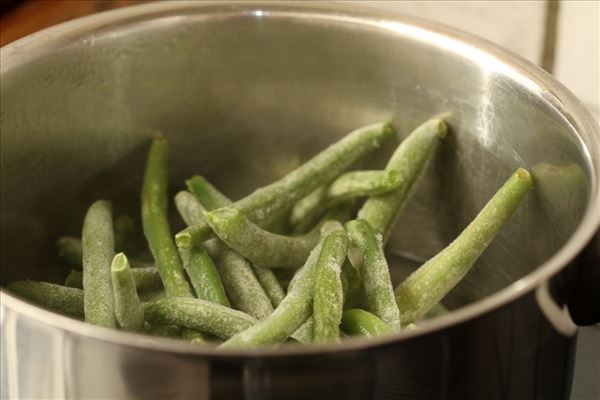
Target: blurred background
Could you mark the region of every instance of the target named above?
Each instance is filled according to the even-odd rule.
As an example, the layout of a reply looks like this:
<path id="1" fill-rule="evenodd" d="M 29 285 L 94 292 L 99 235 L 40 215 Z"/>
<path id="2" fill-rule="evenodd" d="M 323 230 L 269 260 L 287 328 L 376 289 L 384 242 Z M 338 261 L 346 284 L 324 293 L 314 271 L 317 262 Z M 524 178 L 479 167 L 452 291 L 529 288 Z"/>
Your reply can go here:
<path id="1" fill-rule="evenodd" d="M 540 0 L 534 1 L 362 1 L 351 2 L 362 6 L 378 8 L 393 13 L 402 13 L 440 22 L 490 40 L 540 66 L 554 75 L 578 96 L 600 122 L 600 65 L 599 61 L 600 43 L 600 1 L 594 0 L 579 1 L 571 0 Z M 0 0 L 0 45 L 4 46 L 31 33 L 68 20 L 95 13 L 144 3 L 138 0 Z M 572 400 L 591 400 L 600 398 L 600 327 L 581 328 L 576 353 L 576 366 L 573 381 Z"/>

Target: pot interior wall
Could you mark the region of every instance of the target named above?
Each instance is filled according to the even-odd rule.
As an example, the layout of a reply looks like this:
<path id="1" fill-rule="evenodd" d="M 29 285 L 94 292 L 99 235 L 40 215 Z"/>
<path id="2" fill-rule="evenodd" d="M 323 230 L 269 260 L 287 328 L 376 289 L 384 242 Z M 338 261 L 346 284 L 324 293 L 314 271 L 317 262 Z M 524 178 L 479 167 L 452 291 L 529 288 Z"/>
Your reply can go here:
<path id="1" fill-rule="evenodd" d="M 171 143 L 170 178 L 172 194 L 183 188 L 183 180 L 195 173 L 204 175 L 234 199 L 276 179 L 355 127 L 392 117 L 399 139 L 430 116 L 444 116 L 452 130 L 398 223 L 388 249 L 390 253 L 402 251 L 427 259 L 453 240 L 516 167 L 523 166 L 533 171 L 537 185 L 464 281 L 448 296 L 447 305 L 455 307 L 493 293 L 527 274 L 556 251 L 577 227 L 587 203 L 591 175 L 582 145 L 569 124 L 531 88 L 514 80 L 493 62 L 416 39 L 409 30 L 377 28 L 331 15 L 300 20 L 276 12 L 264 15 L 235 12 L 214 19 L 210 13 L 173 13 L 153 21 L 139 21 L 127 27 L 115 24 L 78 39 L 56 43 L 3 72 L 1 93 L 2 283 L 26 278 L 62 281 L 69 268 L 55 253 L 55 239 L 64 234 L 79 236 L 86 207 L 97 198 L 112 199 L 117 213 L 130 213 L 136 219 L 141 245 L 143 240 L 139 218 L 139 195 L 149 136 L 161 131 Z M 398 141 L 390 142 L 366 164 L 381 167 Z M 397 279 L 416 266 L 391 256 Z M 173 234 L 184 225 L 173 213 Z"/>

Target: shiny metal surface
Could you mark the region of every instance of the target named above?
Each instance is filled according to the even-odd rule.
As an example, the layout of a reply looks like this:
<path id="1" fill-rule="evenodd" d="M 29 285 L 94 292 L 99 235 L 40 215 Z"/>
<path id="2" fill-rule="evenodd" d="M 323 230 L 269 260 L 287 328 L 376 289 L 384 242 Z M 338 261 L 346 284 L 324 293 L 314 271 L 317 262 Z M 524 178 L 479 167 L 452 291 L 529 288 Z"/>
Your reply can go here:
<path id="1" fill-rule="evenodd" d="M 478 358 L 457 360 L 453 346 L 459 343 L 465 356 L 485 352 L 486 340 L 497 334 L 484 328 L 513 317 L 523 329 L 535 329 L 519 346 L 535 346 L 528 358 L 545 348 L 537 334 L 556 335 L 553 351 L 567 353 L 570 341 L 552 330 L 533 299 L 532 291 L 566 267 L 599 226 L 600 137 L 592 118 L 569 92 L 544 72 L 486 42 L 426 22 L 395 18 L 343 5 L 200 3 L 150 4 L 84 18 L 36 34 L 1 49 L 1 129 L 1 247 L 2 283 L 25 278 L 61 281 L 67 270 L 52 249 L 56 236 L 79 233 L 85 207 L 99 197 L 112 199 L 117 209 L 136 215 L 148 135 L 159 130 L 172 142 L 171 175 L 173 193 L 192 173 L 202 173 L 235 198 L 280 176 L 353 127 L 392 117 L 400 138 L 429 116 L 444 116 L 451 128 L 450 135 L 404 214 L 390 242 L 392 249 L 428 258 L 454 238 L 515 168 L 522 165 L 533 171 L 537 186 L 468 276 L 444 301 L 457 312 L 424 324 L 422 330 L 372 341 L 354 340 L 340 346 L 264 350 L 251 354 L 228 353 L 100 329 L 43 311 L 2 292 L 3 360 L 9 372 L 2 385 L 10 396 L 71 398 L 106 397 L 236 398 L 236 393 L 270 398 L 295 391 L 300 382 L 338 370 L 327 382 L 315 381 L 316 392 L 305 390 L 309 398 L 330 385 L 353 378 L 364 392 L 374 393 L 373 374 L 385 372 L 344 365 L 362 360 L 385 371 L 427 346 L 444 351 L 429 355 L 444 365 L 457 367 L 458 378 L 465 378 Z M 399 370 L 395 376 L 409 388 L 416 382 L 433 388 L 431 359 L 414 372 Z M 447 397 L 473 398 L 485 392 L 463 393 L 444 377 L 440 378 Z M 414 265 L 398 262 L 393 275 L 404 276 Z M 524 355 L 513 348 L 514 358 L 499 369 L 519 363 Z M 153 382 L 167 392 L 153 392 L 141 382 Z M 180 382 L 162 370 L 179 370 Z M 48 358 L 62 368 L 34 361 Z M 399 357 L 382 362 L 384 351 Z M 510 387 L 515 381 L 498 380 L 500 387 Z M 389 154 L 395 145 L 391 142 L 382 152 Z M 381 165 L 385 155 L 369 164 Z M 191 385 L 188 372 L 198 379 Z M 98 384 L 86 383 L 98 375 Z"/>

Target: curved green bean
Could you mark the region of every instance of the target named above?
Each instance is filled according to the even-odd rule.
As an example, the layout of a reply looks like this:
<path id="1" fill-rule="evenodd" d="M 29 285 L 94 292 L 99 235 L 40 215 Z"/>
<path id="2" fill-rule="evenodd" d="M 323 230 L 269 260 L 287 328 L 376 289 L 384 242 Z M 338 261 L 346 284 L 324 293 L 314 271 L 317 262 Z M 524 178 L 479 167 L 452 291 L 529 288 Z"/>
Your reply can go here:
<path id="1" fill-rule="evenodd" d="M 174 325 L 169 325 L 151 324 L 145 321 L 143 328 L 143 332 L 149 335 L 162 337 L 173 338 L 177 338 L 181 339 L 182 337 L 180 328 Z"/>
<path id="2" fill-rule="evenodd" d="M 112 206 L 108 201 L 100 200 L 93 203 L 88 210 L 83 223 L 82 239 L 83 280 L 85 321 L 97 325 L 105 327 L 116 327 L 114 298 L 111 277 L 111 264 L 114 257 L 114 237 L 112 213 Z"/>
<path id="3" fill-rule="evenodd" d="M 306 345 L 312 343 L 314 340 L 313 334 L 314 328 L 314 320 L 311 315 L 290 337 L 298 342 Z"/>
<path id="4" fill-rule="evenodd" d="M 318 231 L 311 232 L 303 236 L 293 237 L 275 234 L 262 229 L 252 222 L 238 209 L 234 207 L 224 207 L 211 212 L 204 213 L 208 223 L 219 238 L 235 251 L 260 267 L 273 268 L 295 268 L 302 264 L 306 259 L 310 251 L 318 241 Z"/>
<path id="5" fill-rule="evenodd" d="M 341 200 L 350 198 L 383 194 L 392 191 L 399 187 L 402 182 L 400 173 L 396 170 L 390 169 L 388 170 L 375 170 L 353 171 L 342 174 L 329 185 L 320 187 L 295 203 L 290 213 L 290 222 L 294 227 L 306 220 L 314 221 L 330 206 Z"/>
<path id="6" fill-rule="evenodd" d="M 341 328 L 346 334 L 351 335 L 376 336 L 387 333 L 393 330 L 383 321 L 376 316 L 362 309 L 349 309 L 344 312 L 342 317 Z"/>
<path id="7" fill-rule="evenodd" d="M 289 337 L 311 316 L 312 310 L 313 291 L 316 271 L 316 265 L 321 248 L 322 240 L 311 252 L 303 267 L 298 270 L 289 286 L 287 295 L 271 315 L 248 329 L 237 334 L 220 346 L 224 347 L 243 347 L 281 343 Z M 321 228 L 323 238 L 331 231 L 344 229 L 338 222 L 329 221 Z"/>
<path id="8" fill-rule="evenodd" d="M 189 226 L 206 222 L 204 215 L 205 209 L 204 207 L 192 193 L 185 191 L 180 191 L 175 195 L 174 200 L 177 209 L 184 222 Z"/>
<path id="9" fill-rule="evenodd" d="M 154 267 L 141 267 L 137 268 L 132 268 L 131 273 L 138 291 L 148 291 L 163 289 L 163 284 L 157 269 Z M 82 279 L 83 279 L 83 275 L 82 271 L 75 270 L 71 270 L 65 281 L 65 286 L 83 288 Z"/>
<path id="10" fill-rule="evenodd" d="M 396 302 L 388 264 L 385 257 L 381 240 L 381 236 L 376 236 L 370 225 L 364 220 L 359 219 L 348 222 L 345 227 L 351 242 L 348 254 L 351 263 L 359 270 L 365 293 L 369 310 L 371 312 L 388 324 L 393 329 L 400 329 L 400 313 Z"/>
<path id="11" fill-rule="evenodd" d="M 44 282 L 38 282 L 29 280 L 12 282 L 7 285 L 8 290 L 30 301 L 50 310 L 77 318 L 84 318 L 84 294 L 83 290 L 77 288 L 67 287 L 52 283 Z"/>
<path id="12" fill-rule="evenodd" d="M 122 328 L 128 331 L 140 331 L 144 324 L 144 314 L 142 305 L 138 296 L 132 272 L 127 259 L 123 252 L 114 256 L 111 267 L 111 273 L 114 296 L 115 311 L 115 315 L 118 325 Z"/>
<path id="13" fill-rule="evenodd" d="M 198 298 L 229 307 L 230 305 L 218 272 L 214 263 L 205 250 L 199 247 L 194 246 L 187 249 L 179 249 L 180 254 L 183 261 L 184 268 L 186 271 Z"/>
<path id="14" fill-rule="evenodd" d="M 345 231 L 333 231 L 327 235 L 322 244 L 321 249 L 316 266 L 316 275 L 314 291 L 313 310 L 313 318 L 314 322 L 313 337 L 315 342 L 320 342 L 339 341 L 339 327 L 342 316 L 343 308 L 343 294 L 341 278 L 341 270 L 342 264 L 346 258 L 348 241 Z"/>
<path id="15" fill-rule="evenodd" d="M 234 204 L 240 211 L 248 216 L 251 221 L 261 226 L 294 204 L 298 200 L 320 186 L 329 182 L 349 167 L 360 158 L 379 147 L 383 141 L 393 135 L 393 128 L 388 123 L 379 123 L 360 128 L 350 133 L 343 138 L 326 149 L 301 166 L 274 183 L 255 191 Z M 208 224 L 199 224 L 187 228 L 176 235 L 177 244 L 181 247 L 188 247 L 195 243 L 199 245 L 213 235 Z"/>
<path id="16" fill-rule="evenodd" d="M 366 220 L 377 233 L 382 235 L 384 245 L 400 212 L 412 194 L 419 178 L 424 172 L 439 143 L 447 135 L 447 126 L 441 119 L 431 119 L 418 127 L 403 141 L 391 157 L 385 169 L 399 171 L 401 183 L 400 187 L 388 193 L 369 197 L 358 214 L 358 218 Z"/>
<path id="17" fill-rule="evenodd" d="M 59 255 L 73 267 L 82 268 L 82 244 L 80 239 L 72 236 L 62 236 L 57 241 L 57 247 Z M 149 268 L 154 266 L 150 263 L 134 259 L 129 259 L 130 266 L 135 269 L 140 268 Z"/>
<path id="18" fill-rule="evenodd" d="M 532 180 L 528 171 L 520 167 L 505 183 L 457 238 L 439 253 L 415 271 L 395 289 L 396 300 L 401 313 L 400 318 L 403 325 L 417 320 L 433 307 L 460 281 L 483 252 L 506 221 L 516 209 L 532 185 Z"/>
<path id="19" fill-rule="evenodd" d="M 222 305 L 199 299 L 191 298 L 168 298 L 144 304 L 144 311 L 146 320 L 152 324 L 166 324 L 175 325 L 205 332 L 223 339 L 227 339 L 235 334 L 244 330 L 254 325 L 258 320 L 240 311 L 229 308 Z"/>

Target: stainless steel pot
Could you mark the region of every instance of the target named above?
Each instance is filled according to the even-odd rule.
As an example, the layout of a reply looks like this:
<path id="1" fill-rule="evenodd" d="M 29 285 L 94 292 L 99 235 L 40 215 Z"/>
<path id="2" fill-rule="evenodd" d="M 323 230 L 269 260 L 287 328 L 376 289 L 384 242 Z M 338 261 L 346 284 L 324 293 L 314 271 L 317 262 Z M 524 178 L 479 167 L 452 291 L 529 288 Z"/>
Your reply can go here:
<path id="1" fill-rule="evenodd" d="M 121 211 L 137 212 L 148 132 L 161 130 L 172 143 L 171 178 L 174 191 L 191 173 L 202 173 L 235 198 L 273 180 L 354 127 L 392 117 L 401 138 L 428 116 L 443 115 L 452 131 L 393 234 L 389 250 L 396 278 L 416 267 L 393 255 L 406 251 L 423 258 L 431 257 L 454 237 L 517 166 L 533 170 L 537 186 L 465 280 L 444 301 L 455 313 L 422 323 L 422 329 L 373 340 L 354 339 L 339 345 L 224 352 L 172 341 L 107 330 L 50 313 L 2 292 L 2 396 L 9 398 L 150 398 L 397 399 L 561 398 L 568 395 L 575 324 L 570 315 L 592 322 L 588 298 L 567 310 L 574 293 L 585 293 L 577 281 L 583 270 L 576 257 L 597 229 L 600 219 L 600 139 L 597 126 L 576 98 L 544 71 L 487 42 L 438 25 L 409 18 L 397 18 L 340 4 L 325 6 L 309 3 L 165 3 L 139 6 L 76 20 L 35 34 L 1 49 L 1 130 L 1 249 L 2 283 L 25 278 L 61 281 L 67 269 L 53 252 L 54 239 L 61 234 L 79 234 L 84 210 L 95 198 L 110 198 Z"/>

